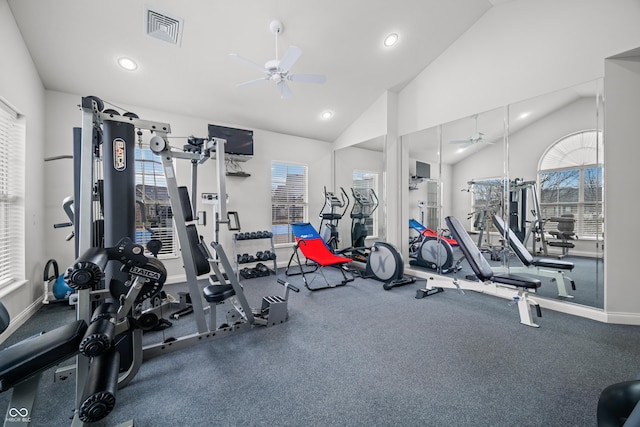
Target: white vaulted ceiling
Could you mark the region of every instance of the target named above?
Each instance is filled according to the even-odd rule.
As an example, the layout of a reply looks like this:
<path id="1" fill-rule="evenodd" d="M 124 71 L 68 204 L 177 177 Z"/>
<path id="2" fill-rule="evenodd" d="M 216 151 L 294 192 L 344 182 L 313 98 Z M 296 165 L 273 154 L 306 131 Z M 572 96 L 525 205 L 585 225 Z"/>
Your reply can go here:
<path id="1" fill-rule="evenodd" d="M 499 0 L 331 0 L 317 1 L 295 0 L 187 0 L 122 0 L 100 1 L 74 0 L 7 0 L 46 89 L 84 95 L 94 95 L 111 102 L 134 105 L 204 118 L 216 123 L 231 124 L 328 141 L 333 141 L 386 90 L 397 91 L 418 74 Z M 269 28 L 270 21 L 278 19 L 284 23 L 284 30 L 279 36 L 279 57 L 291 45 L 299 46 L 303 53 L 292 69 L 295 74 L 324 74 L 328 81 L 323 85 L 289 82 L 294 97 L 282 100 L 272 81 L 239 88 L 236 84 L 261 77 L 259 71 L 231 58 L 229 53 L 236 53 L 260 65 L 275 58 L 275 37 Z M 182 21 L 179 46 L 146 35 L 145 13 L 147 8 Z M 137 61 L 138 69 L 132 72 L 123 71 L 115 61 L 124 55 Z M 399 42 L 392 48 L 383 48 L 383 38 L 392 31 L 399 34 Z M 335 112 L 331 120 L 322 121 L 319 114 L 327 109 Z"/>

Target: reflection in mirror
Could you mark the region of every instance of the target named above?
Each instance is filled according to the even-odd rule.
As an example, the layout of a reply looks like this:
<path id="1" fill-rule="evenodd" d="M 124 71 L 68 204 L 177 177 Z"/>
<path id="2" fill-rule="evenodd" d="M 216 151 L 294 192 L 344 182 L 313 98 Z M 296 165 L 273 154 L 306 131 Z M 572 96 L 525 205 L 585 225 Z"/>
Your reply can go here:
<path id="1" fill-rule="evenodd" d="M 441 127 L 439 126 L 403 137 L 403 143 L 408 150 L 409 164 L 408 223 L 409 231 L 408 248 L 409 264 L 416 268 L 439 272 L 447 271 L 453 266 L 453 256 L 449 244 L 441 239 L 440 232 L 442 228 L 442 177 L 443 171 L 440 160 L 441 142 Z"/>
<path id="2" fill-rule="evenodd" d="M 419 183 L 414 191 L 409 191 L 408 210 L 410 219 L 425 218 L 426 226 L 441 231 L 443 241 L 415 244 L 415 238 L 419 235 L 414 229 L 410 239 L 413 245 L 410 252 L 413 267 L 436 271 L 440 274 L 464 278 L 472 273 L 464 263 L 456 264 L 462 255 L 455 241 L 449 236 L 444 224 L 444 216 L 454 216 L 461 220 L 481 248 L 489 251 L 500 242 L 490 223 L 490 213 L 500 212 L 504 164 L 504 109 L 500 108 L 467 117 L 403 137 L 409 156 L 410 174 L 414 176 L 413 167 L 421 162 L 432 162 L 431 170 L 436 170 L 429 181 Z M 435 206 L 430 212 L 427 208 L 430 200 Z"/>
<path id="3" fill-rule="evenodd" d="M 377 240 L 385 240 L 386 232 L 384 226 L 385 222 L 383 216 L 384 208 L 381 203 L 383 200 L 384 154 L 385 136 L 380 137 L 348 147 L 336 150 L 334 154 L 334 170 L 335 194 L 342 194 L 341 187 L 349 197 L 349 205 L 348 209 L 338 223 L 339 240 L 338 249 L 361 246 L 363 239 L 368 246 Z"/>
<path id="4" fill-rule="evenodd" d="M 558 266 L 536 267 L 543 283 L 538 293 L 542 296 L 603 308 L 603 199 L 602 80 L 598 80 L 508 106 L 509 108 L 509 175 L 512 186 L 509 201 L 509 226 L 532 256 L 554 261 Z M 510 270 L 534 272 L 531 268 L 523 271 L 521 260 L 512 256 L 509 260 Z M 520 191 L 513 186 L 516 179 L 530 183 L 530 191 Z"/>
<path id="5" fill-rule="evenodd" d="M 408 171 L 414 177 L 416 161 L 431 163 L 431 180 L 437 183 L 437 196 L 431 197 L 426 185 L 419 179 L 415 190 L 409 192 L 408 203 L 409 218 L 423 218 L 427 224 L 442 228 L 444 216 L 455 216 L 462 222 L 495 269 L 534 275 L 542 280 L 544 285 L 537 292 L 541 296 L 603 308 L 603 244 L 604 240 L 603 217 L 603 82 L 599 80 L 588 83 L 461 119 L 402 137 L 403 145 L 409 154 Z M 519 258 L 515 249 L 506 250 L 508 236 L 521 242 L 520 248 L 525 261 Z M 510 226 L 511 234 L 500 233 L 494 223 L 493 214 Z M 463 262 L 457 274 L 461 279 L 471 274 Z M 435 210 L 428 210 L 427 200 L 437 200 Z M 523 262 L 529 263 L 548 264 L 524 268 Z M 459 250 L 453 245 L 454 260 L 459 258 Z M 448 276 L 455 273 L 439 269 Z M 505 127 L 510 133 L 505 138 Z"/>

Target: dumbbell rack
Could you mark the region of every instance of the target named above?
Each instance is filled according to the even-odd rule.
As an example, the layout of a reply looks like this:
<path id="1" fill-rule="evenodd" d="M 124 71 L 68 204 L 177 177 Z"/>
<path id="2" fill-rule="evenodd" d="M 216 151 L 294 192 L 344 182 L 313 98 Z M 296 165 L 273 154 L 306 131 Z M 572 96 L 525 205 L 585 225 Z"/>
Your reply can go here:
<path id="1" fill-rule="evenodd" d="M 272 232 L 263 231 L 261 232 L 255 232 L 233 233 L 233 240 L 234 256 L 236 275 L 239 280 L 247 277 L 241 277 L 240 271 L 244 268 L 254 268 L 260 263 L 267 265 L 271 261 L 273 271 L 277 272 L 277 263 L 275 255 L 275 249 Z M 273 255 L 268 259 L 257 259 L 257 253 L 268 251 Z M 249 255 L 253 257 L 253 260 L 246 262 L 239 262 L 243 255 Z M 270 244 L 270 249 L 265 249 L 263 242 L 268 239 Z"/>

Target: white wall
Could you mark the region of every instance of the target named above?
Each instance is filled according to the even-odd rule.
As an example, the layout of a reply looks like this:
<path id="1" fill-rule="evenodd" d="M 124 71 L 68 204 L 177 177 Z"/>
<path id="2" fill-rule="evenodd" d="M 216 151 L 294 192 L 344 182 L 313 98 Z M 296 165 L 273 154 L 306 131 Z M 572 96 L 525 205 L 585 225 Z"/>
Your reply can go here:
<path id="1" fill-rule="evenodd" d="M 388 118 L 387 109 L 387 99 L 388 95 L 386 91 L 360 116 L 338 137 L 334 143 L 334 149 L 336 150 L 379 137 L 387 134 L 387 122 Z"/>
<path id="2" fill-rule="evenodd" d="M 254 128 L 254 157 L 242 165 L 245 172 L 250 173 L 250 178 L 227 177 L 228 209 L 238 211 L 243 232 L 271 229 L 271 160 L 308 164 L 309 206 L 310 221 L 320 212 L 322 186 L 331 181 L 331 144 L 321 141 L 274 133 Z M 47 145 L 47 155 L 71 154 L 72 146 L 72 128 L 81 126 L 81 113 L 77 106 L 81 99 L 80 95 L 46 91 L 47 118 L 46 123 Z M 65 217 L 61 207 L 62 198 L 73 193 L 73 175 L 69 160 L 60 160 L 47 165 L 45 180 L 46 193 L 45 206 L 47 218 L 51 223 L 63 221 Z M 207 123 L 216 123 L 214 119 L 208 120 L 187 117 L 161 111 L 121 105 L 145 120 L 169 123 L 172 131 L 170 136 L 185 137 L 169 140 L 173 147 L 182 147 L 186 142 L 186 135 L 207 136 Z M 65 267 L 74 261 L 73 245 L 62 238 L 69 230 L 48 227 L 45 234 L 47 256 L 56 258 Z M 217 192 L 217 174 L 215 161 L 208 161 L 198 168 L 198 201 L 202 192 Z M 210 205 L 204 205 L 199 202 L 196 210 L 206 210 L 207 225 L 198 228 L 208 243 L 213 239 L 213 225 Z M 165 262 L 171 282 L 183 279 L 182 260 L 168 258 Z M 188 161 L 176 160 L 176 174 L 179 185 L 190 185 L 190 166 Z M 230 257 L 233 255 L 231 233 L 222 227 L 220 241 Z M 278 252 L 280 261 L 288 259 L 290 248 L 284 248 Z M 147 141 L 148 133 L 143 138 Z"/>
<path id="3" fill-rule="evenodd" d="M 25 267 L 26 285 L 8 294 L 6 290 L 0 291 L 0 298 L 7 307 L 12 317 L 12 331 L 25 320 L 28 313 L 38 308 L 39 300 L 42 296 L 43 269 L 46 262 L 44 251 L 45 239 L 44 230 L 46 226 L 42 204 L 45 192 L 43 187 L 44 177 L 43 161 L 46 142 L 44 136 L 44 89 L 12 14 L 5 0 L 0 0 L 0 51 L 3 59 L 0 68 L 0 97 L 19 111 L 26 119 L 26 139 L 25 150 L 26 154 L 25 207 L 25 244 L 26 248 Z"/>
<path id="4" fill-rule="evenodd" d="M 514 0 L 494 7 L 406 87 L 400 93 L 398 111 L 399 133 L 403 135 L 484 111 L 500 107 L 602 77 L 605 73 L 605 58 L 640 46 L 640 3 L 636 0 Z M 629 307 L 636 281 L 629 267 L 633 262 L 609 264 L 614 260 L 628 259 L 636 252 L 625 226 L 625 232 L 609 225 L 610 219 L 604 218 L 607 223 L 607 241 L 605 259 L 605 288 L 616 282 L 615 293 L 627 296 L 627 305 L 616 307 L 610 303 L 612 289 L 606 288 L 605 312 L 617 311 L 626 312 L 624 322 L 640 323 L 640 306 Z M 605 173 L 620 173 L 620 181 L 629 179 L 629 171 L 637 168 L 637 157 L 618 151 L 630 136 L 638 133 L 635 119 L 635 133 L 625 133 L 625 138 L 618 139 L 605 136 Z M 605 175 L 606 212 L 633 212 L 628 207 L 628 190 L 622 195 L 608 193 L 613 180 Z M 489 164 L 473 173 L 480 178 L 494 173 Z M 604 319 L 600 314 L 584 311 L 583 315 Z M 605 133 L 611 119 L 609 111 L 606 118 Z M 610 152 L 619 152 L 614 158 Z"/>
<path id="5" fill-rule="evenodd" d="M 636 317 L 639 312 L 640 289 L 638 285 L 637 268 L 638 256 L 637 243 L 640 238 L 640 229 L 636 226 L 640 204 L 638 200 L 636 187 L 638 164 L 640 157 L 640 121 L 638 117 L 640 110 L 640 51 L 635 51 L 635 57 L 626 59 L 612 59 L 606 61 L 605 88 L 606 99 L 605 134 L 605 168 L 604 172 L 605 192 L 605 309 L 610 315 L 611 321 L 629 322 L 635 320 L 635 324 L 640 324 L 640 320 Z"/>
<path id="6" fill-rule="evenodd" d="M 637 47 L 640 43 L 640 3 L 636 0 L 513 0 L 492 8 L 399 94 L 399 134 L 403 135 L 480 112 L 486 111 L 604 76 L 604 58 Z"/>

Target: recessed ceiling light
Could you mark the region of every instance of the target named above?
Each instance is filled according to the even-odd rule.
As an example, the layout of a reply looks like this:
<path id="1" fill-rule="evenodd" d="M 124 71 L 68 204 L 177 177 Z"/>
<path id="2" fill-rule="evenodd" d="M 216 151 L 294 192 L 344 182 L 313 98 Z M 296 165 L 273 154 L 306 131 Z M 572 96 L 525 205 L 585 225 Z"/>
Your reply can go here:
<path id="1" fill-rule="evenodd" d="M 118 64 L 124 69 L 129 71 L 133 71 L 137 69 L 137 65 L 136 62 L 129 58 L 125 57 L 122 57 L 118 59 Z"/>
<path id="2" fill-rule="evenodd" d="M 398 34 L 396 33 L 390 33 L 384 40 L 384 46 L 386 47 L 390 47 L 396 44 L 398 40 Z"/>
<path id="3" fill-rule="evenodd" d="M 321 118 L 324 120 L 328 120 L 332 118 L 333 114 L 333 112 L 329 110 L 328 110 L 321 113 Z"/>

